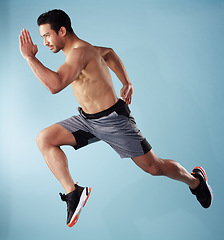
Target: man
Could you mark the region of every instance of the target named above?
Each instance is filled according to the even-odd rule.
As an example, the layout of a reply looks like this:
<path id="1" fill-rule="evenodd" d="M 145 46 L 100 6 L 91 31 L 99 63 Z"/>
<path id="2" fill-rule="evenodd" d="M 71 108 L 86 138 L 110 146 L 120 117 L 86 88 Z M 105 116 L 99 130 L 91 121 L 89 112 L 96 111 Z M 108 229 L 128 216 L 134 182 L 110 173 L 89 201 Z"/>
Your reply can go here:
<path id="1" fill-rule="evenodd" d="M 195 195 L 202 206 L 207 209 L 211 204 L 213 197 L 212 191 L 207 182 L 207 177 L 205 171 L 200 167 L 194 168 L 191 174 L 178 163 L 172 160 L 158 158 L 151 146 L 138 129 L 128 106 L 132 100 L 133 88 L 123 64 L 120 59 L 111 48 L 96 47 L 78 38 L 72 29 L 70 19 L 66 13 L 61 10 L 52 10 L 39 16 L 37 22 L 39 26 L 40 34 L 43 38 L 45 46 L 49 47 L 52 52 L 56 53 L 62 50 L 66 57 L 65 62 L 60 66 L 56 72 L 52 71 L 44 66 L 35 56 L 38 50 L 36 45 L 33 44 L 29 32 L 23 29 L 19 37 L 21 53 L 40 82 L 53 94 L 58 93 L 69 85 L 71 85 L 75 96 L 81 106 L 79 109 L 79 115 L 70 118 L 53 125 L 41 131 L 37 138 L 37 144 L 48 166 L 65 190 L 66 194 L 60 194 L 63 201 L 67 202 L 67 224 L 70 228 L 77 222 L 81 209 L 85 205 L 92 188 L 85 187 L 81 187 L 74 183 L 68 168 L 68 162 L 65 153 L 61 150 L 60 146 L 65 145 L 70 145 L 77 149 L 97 141 L 102 140 L 106 142 L 123 158 L 130 158 L 142 169 L 152 175 L 162 175 L 186 183 L 190 188 L 191 192 Z M 116 96 L 112 81 L 108 67 L 115 73 L 123 85 L 120 93 L 122 100 Z"/>

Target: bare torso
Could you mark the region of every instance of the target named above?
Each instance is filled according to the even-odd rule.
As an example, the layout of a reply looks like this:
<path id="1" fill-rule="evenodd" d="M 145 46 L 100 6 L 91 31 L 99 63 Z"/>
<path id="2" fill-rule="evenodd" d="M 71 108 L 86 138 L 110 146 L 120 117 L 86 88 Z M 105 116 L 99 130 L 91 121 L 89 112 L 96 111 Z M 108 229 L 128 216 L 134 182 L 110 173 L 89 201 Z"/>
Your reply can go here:
<path id="1" fill-rule="evenodd" d="M 85 112 L 91 114 L 99 112 L 104 110 L 110 107 L 116 103 L 118 99 L 114 89 L 112 80 L 109 69 L 106 63 L 100 54 L 97 48 L 84 41 L 80 40 L 78 44 L 78 48 L 85 48 L 85 52 L 84 56 L 86 63 L 86 65 L 79 75 L 71 84 L 73 91 L 74 95 L 84 111 Z M 76 47 L 77 49 L 77 42 Z"/>

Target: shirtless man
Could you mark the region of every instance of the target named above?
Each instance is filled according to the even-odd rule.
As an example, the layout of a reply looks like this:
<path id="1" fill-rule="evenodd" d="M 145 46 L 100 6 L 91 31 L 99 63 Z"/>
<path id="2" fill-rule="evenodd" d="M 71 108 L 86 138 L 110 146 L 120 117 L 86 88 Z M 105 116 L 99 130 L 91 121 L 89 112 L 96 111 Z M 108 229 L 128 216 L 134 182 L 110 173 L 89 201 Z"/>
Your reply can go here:
<path id="1" fill-rule="evenodd" d="M 60 194 L 63 201 L 67 202 L 67 224 L 70 228 L 77 222 L 81 209 L 85 205 L 92 188 L 78 186 L 73 180 L 68 169 L 68 161 L 65 154 L 59 146 L 69 145 L 77 149 L 97 141 L 102 140 L 106 142 L 119 154 L 121 158 L 131 158 L 140 168 L 154 176 L 162 175 L 186 183 L 190 188 L 191 192 L 195 195 L 202 206 L 207 209 L 211 204 L 213 197 L 212 191 L 207 182 L 207 177 L 205 171 L 200 167 L 195 167 L 191 174 L 183 167 L 178 163 L 172 160 L 162 159 L 155 154 L 150 145 L 138 129 L 128 106 L 132 100 L 133 88 L 125 69 L 120 59 L 111 48 L 100 47 L 96 47 L 78 38 L 72 29 L 70 19 L 66 13 L 61 10 L 52 10 L 39 16 L 37 22 L 39 26 L 40 34 L 43 37 L 44 43 L 54 54 L 62 50 L 66 57 L 65 62 L 60 66 L 56 72 L 52 71 L 44 66 L 35 56 L 38 51 L 37 46 L 33 44 L 29 32 L 23 29 L 19 37 L 21 53 L 40 82 L 53 94 L 58 93 L 69 85 L 71 85 L 75 96 L 80 105 L 78 116 L 74 116 L 51 126 L 41 131 L 37 138 L 37 144 L 48 166 L 65 190 L 66 194 Z M 123 85 L 120 94 L 122 99 L 118 99 L 115 92 L 108 67 L 115 73 Z"/>

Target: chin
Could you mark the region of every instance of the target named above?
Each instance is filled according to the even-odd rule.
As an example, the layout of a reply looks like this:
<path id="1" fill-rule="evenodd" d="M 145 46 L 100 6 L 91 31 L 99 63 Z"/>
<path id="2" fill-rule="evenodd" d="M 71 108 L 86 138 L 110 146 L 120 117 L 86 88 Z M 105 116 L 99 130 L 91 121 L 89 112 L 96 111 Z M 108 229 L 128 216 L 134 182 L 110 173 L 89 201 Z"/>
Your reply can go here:
<path id="1" fill-rule="evenodd" d="M 61 50 L 56 49 L 51 51 L 54 53 L 57 53 Z"/>

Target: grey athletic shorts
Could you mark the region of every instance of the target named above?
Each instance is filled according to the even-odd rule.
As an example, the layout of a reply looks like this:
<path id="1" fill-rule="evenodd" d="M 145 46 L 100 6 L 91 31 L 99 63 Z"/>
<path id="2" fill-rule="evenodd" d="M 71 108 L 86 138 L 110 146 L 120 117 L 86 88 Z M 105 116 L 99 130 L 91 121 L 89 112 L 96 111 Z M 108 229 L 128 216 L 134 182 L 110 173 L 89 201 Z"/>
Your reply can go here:
<path id="1" fill-rule="evenodd" d="M 80 114 L 67 119 L 57 123 L 62 126 L 74 135 L 77 143 L 74 147 L 76 150 L 89 144 L 102 140 L 107 143 L 119 154 L 121 158 L 130 158 L 137 157 L 143 155 L 151 150 L 151 146 L 143 136 L 140 131 L 137 127 L 135 121 L 127 104 L 123 100 L 119 99 L 117 103 L 111 107 L 101 112 L 94 114 L 87 114 L 79 106 L 78 110 Z"/>

